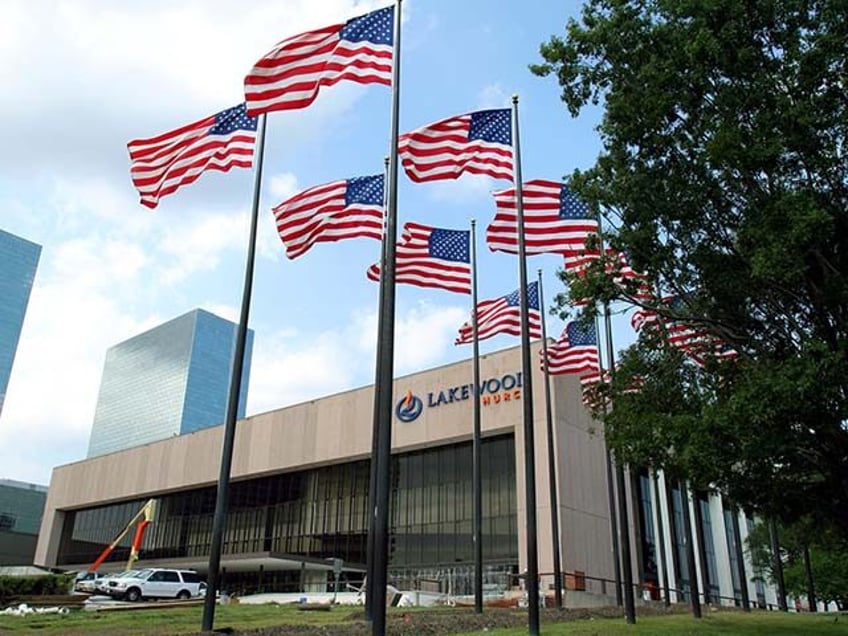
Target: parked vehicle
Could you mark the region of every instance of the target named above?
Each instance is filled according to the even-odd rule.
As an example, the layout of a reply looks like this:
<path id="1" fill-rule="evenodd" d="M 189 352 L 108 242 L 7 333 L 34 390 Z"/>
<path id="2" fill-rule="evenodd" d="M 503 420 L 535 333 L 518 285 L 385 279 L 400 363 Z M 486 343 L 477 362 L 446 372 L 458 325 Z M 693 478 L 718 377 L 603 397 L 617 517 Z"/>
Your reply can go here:
<path id="1" fill-rule="evenodd" d="M 134 602 L 146 598 L 175 598 L 184 600 L 204 594 L 207 587 L 195 571 L 160 568 L 149 568 L 137 571 L 131 575 L 119 577 L 109 581 L 107 585 L 106 593 L 114 598 L 119 598 Z"/>
<path id="2" fill-rule="evenodd" d="M 127 570 L 116 574 L 106 575 L 96 580 L 95 584 L 94 593 L 99 594 L 107 594 L 112 582 L 121 578 L 133 576 L 141 570 Z"/>
<path id="3" fill-rule="evenodd" d="M 81 572 L 76 575 L 73 587 L 74 592 L 89 593 L 95 593 L 96 585 L 104 576 L 95 572 Z"/>

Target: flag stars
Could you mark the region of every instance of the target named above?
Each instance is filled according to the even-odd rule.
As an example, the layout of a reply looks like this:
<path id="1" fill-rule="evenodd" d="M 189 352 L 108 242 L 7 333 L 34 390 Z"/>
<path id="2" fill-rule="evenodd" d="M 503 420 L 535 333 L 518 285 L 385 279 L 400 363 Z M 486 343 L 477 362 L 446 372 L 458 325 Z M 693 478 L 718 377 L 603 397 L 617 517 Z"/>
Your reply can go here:
<path id="1" fill-rule="evenodd" d="M 591 213 L 588 205 L 584 202 L 577 198 L 573 191 L 563 183 L 560 196 L 560 217 L 564 219 L 576 219 L 591 218 Z"/>
<path id="2" fill-rule="evenodd" d="M 393 29 L 394 7 L 392 6 L 349 20 L 341 30 L 339 35 L 341 39 L 351 42 L 367 41 L 376 44 L 393 45 Z"/>
<path id="3" fill-rule="evenodd" d="M 357 177 L 348 179 L 345 197 L 345 205 L 348 206 L 355 204 L 376 205 L 382 206 L 384 202 L 384 179 L 383 175 L 371 175 L 373 176 Z"/>
<path id="4" fill-rule="evenodd" d="M 570 322 L 566 327 L 566 337 L 571 346 L 597 346 L 597 339 L 594 325 L 589 325 L 585 327 L 576 322 Z"/>
<path id="5" fill-rule="evenodd" d="M 539 310 L 538 285 L 537 281 L 527 285 L 528 308 Z M 519 298 L 520 290 L 517 290 L 503 297 L 509 306 L 519 306 L 520 302 Z"/>
<path id="6" fill-rule="evenodd" d="M 209 134 L 220 134 L 225 135 L 237 130 L 257 131 L 258 118 L 247 116 L 245 104 L 243 103 L 239 105 L 216 114 L 215 119 L 215 124 L 209 129 Z"/>
<path id="7" fill-rule="evenodd" d="M 454 230 L 434 229 L 431 235 L 429 243 L 429 252 L 431 257 L 457 262 L 470 262 L 470 232 L 462 230 Z"/>
<path id="8" fill-rule="evenodd" d="M 498 143 L 506 145 L 511 145 L 511 111 L 508 109 L 500 109 L 496 110 L 480 111 L 471 114 L 469 134 L 469 140 L 480 140 L 492 143 Z"/>

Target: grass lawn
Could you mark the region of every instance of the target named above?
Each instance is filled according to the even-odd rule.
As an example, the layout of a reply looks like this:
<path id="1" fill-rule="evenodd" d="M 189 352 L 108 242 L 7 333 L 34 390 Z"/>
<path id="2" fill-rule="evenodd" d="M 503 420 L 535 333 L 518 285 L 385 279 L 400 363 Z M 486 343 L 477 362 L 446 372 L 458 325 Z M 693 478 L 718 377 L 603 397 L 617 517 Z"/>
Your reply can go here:
<path id="1" fill-rule="evenodd" d="M 628 625 L 623 619 L 594 619 L 546 624 L 542 624 L 541 631 L 544 636 L 574 635 L 579 636 L 613 636 L 621 634 L 645 636 L 684 636 L 688 635 L 709 636 L 815 636 L 848 634 L 848 615 L 783 614 L 778 612 L 758 612 L 746 613 L 733 611 L 710 613 L 706 611 L 702 619 L 697 621 L 687 614 L 638 618 L 636 625 Z M 527 632 L 526 628 L 491 630 L 486 636 L 524 636 Z M 465 633 L 480 635 L 479 631 Z"/>
<path id="2" fill-rule="evenodd" d="M 758 635 L 781 636 L 810 636 L 848 634 L 848 615 L 784 614 L 773 612 L 744 613 L 736 611 L 706 612 L 702 620 L 696 621 L 687 614 L 637 617 L 637 625 L 627 625 L 622 618 L 600 618 L 571 620 L 557 623 L 542 621 L 543 635 L 614 636 L 618 634 L 662 636 L 706 635 L 739 636 Z M 24 617 L 0 616 L 0 634 L 17 634 L 31 632 L 47 635 L 75 636 L 108 634 L 112 636 L 197 634 L 200 628 L 202 606 L 103 612 L 75 611 L 65 615 L 33 615 Z M 234 631 L 276 627 L 265 634 L 314 633 L 306 627 L 314 625 L 316 634 L 327 627 L 335 634 L 369 634 L 370 630 L 364 621 L 350 618 L 361 616 L 361 608 L 336 607 L 331 611 L 303 612 L 292 606 L 264 605 L 230 605 L 217 607 L 215 617 L 215 630 L 230 628 Z M 390 612 L 390 633 L 403 635 L 460 633 L 480 635 L 484 631 L 479 627 L 474 631 L 473 614 L 467 610 L 445 608 L 437 610 L 416 609 Z M 527 632 L 525 627 L 485 629 L 486 636 L 523 636 Z M 409 622 L 402 622 L 401 616 L 409 615 Z"/>

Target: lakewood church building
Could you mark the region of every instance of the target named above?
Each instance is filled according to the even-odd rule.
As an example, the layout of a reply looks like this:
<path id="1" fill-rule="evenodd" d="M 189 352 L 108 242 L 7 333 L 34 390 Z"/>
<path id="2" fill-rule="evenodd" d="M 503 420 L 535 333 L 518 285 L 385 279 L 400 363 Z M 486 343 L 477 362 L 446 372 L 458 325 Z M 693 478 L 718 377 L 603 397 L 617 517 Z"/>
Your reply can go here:
<path id="1" fill-rule="evenodd" d="M 232 593 L 323 591 L 332 583 L 332 559 L 343 559 L 342 581 L 361 583 L 365 566 L 369 469 L 373 414 L 373 387 L 364 387 L 243 419 L 237 423 L 227 528 L 222 552 L 222 589 Z M 147 531 L 137 566 L 187 566 L 204 573 L 208 564 L 223 425 L 58 467 L 53 472 L 35 558 L 36 565 L 65 569 L 86 569 L 150 498 L 157 500 L 156 515 Z M 389 559 L 390 580 L 397 588 L 473 594 L 472 511 L 472 364 L 468 360 L 395 379 Z M 652 596 L 669 587 L 671 601 L 684 602 L 689 584 L 682 506 L 688 503 L 696 535 L 698 588 L 707 590 L 712 602 L 739 603 L 745 593 L 752 603 L 775 603 L 773 591 L 752 580 L 754 573 L 741 547 L 751 521 L 715 496 L 688 499 L 672 484 L 632 467 L 627 487 L 634 577 L 638 595 Z M 601 428 L 582 406 L 579 379 L 568 375 L 551 377 L 560 548 L 567 587 L 586 595 L 614 597 L 614 571 L 605 446 Z M 518 590 L 526 560 L 522 404 L 532 397 L 524 391 L 519 346 L 481 357 L 484 582 L 488 591 Z M 533 368 L 539 567 L 544 591 L 551 589 L 553 567 L 544 381 L 536 363 Z M 130 532 L 101 570 L 122 570 L 129 552 Z"/>

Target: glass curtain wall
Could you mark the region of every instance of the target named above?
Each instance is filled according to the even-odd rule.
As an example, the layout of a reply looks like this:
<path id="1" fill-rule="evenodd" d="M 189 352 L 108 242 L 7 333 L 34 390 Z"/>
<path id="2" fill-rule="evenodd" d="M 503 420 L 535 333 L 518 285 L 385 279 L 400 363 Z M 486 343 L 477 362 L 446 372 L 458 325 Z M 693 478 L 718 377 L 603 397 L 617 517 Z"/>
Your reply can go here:
<path id="1" fill-rule="evenodd" d="M 223 548 L 224 554 L 278 553 L 319 559 L 342 558 L 346 563 L 365 564 L 366 551 L 369 462 L 365 460 L 231 483 L 229 512 Z M 393 456 L 390 567 L 399 574 L 410 569 L 472 565 L 471 442 Z M 484 561 L 491 567 L 514 570 L 518 560 L 514 438 L 511 434 L 482 441 Z M 156 518 L 147 531 L 140 558 L 208 557 L 215 502 L 215 487 L 210 487 L 158 497 Z M 92 563 L 147 500 L 138 500 L 67 513 L 59 554 L 59 564 Z M 117 563 L 128 558 L 131 531 L 109 558 Z"/>
<path id="2" fill-rule="evenodd" d="M 743 598 L 742 593 L 742 583 L 740 575 L 740 565 L 737 553 L 739 545 L 739 538 L 736 532 L 732 517 L 737 513 L 732 509 L 724 508 L 723 513 L 726 538 L 728 549 L 733 591 L 736 606 L 741 607 Z"/>
<path id="3" fill-rule="evenodd" d="M 641 541 L 641 553 L 642 575 L 641 579 L 653 600 L 659 600 L 659 582 L 657 560 L 657 544 L 653 513 L 652 482 L 647 470 L 642 468 L 638 475 L 638 495 L 639 501 L 638 518 Z"/>

